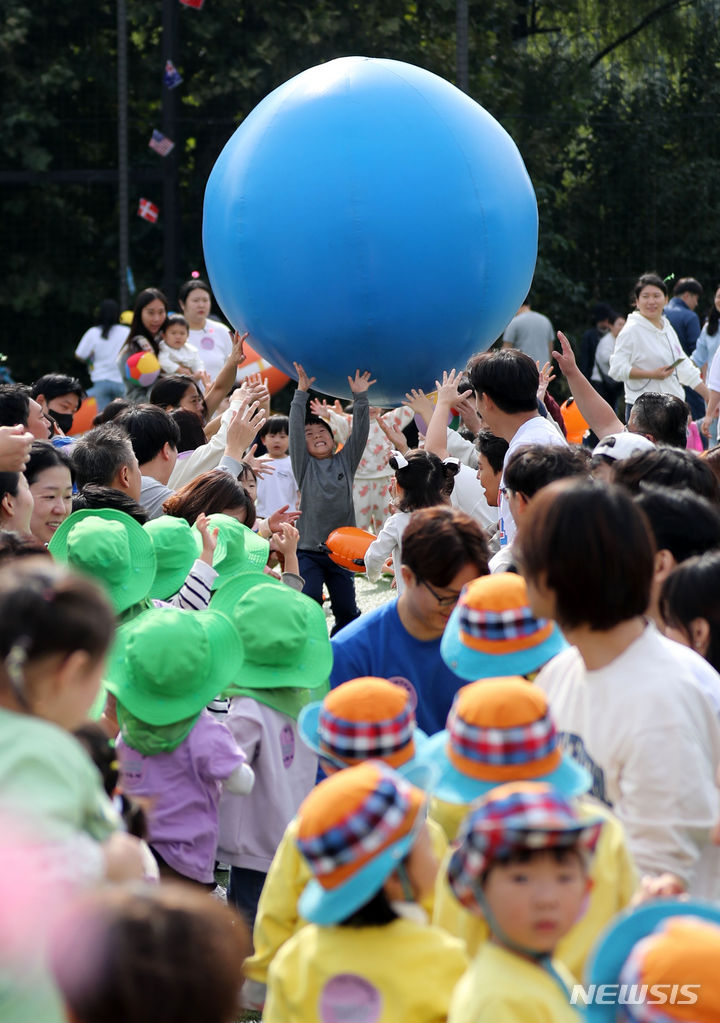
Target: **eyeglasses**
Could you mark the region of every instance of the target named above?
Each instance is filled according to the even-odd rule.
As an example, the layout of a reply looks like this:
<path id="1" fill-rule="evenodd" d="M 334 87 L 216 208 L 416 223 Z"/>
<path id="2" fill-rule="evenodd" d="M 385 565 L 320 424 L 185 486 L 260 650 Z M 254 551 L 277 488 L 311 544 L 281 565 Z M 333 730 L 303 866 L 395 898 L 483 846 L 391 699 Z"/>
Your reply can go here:
<path id="1" fill-rule="evenodd" d="M 449 607 L 455 605 L 459 599 L 460 593 L 454 593 L 450 595 L 442 595 L 436 592 L 432 586 L 424 579 L 420 579 L 419 583 L 427 589 L 441 607 Z"/>

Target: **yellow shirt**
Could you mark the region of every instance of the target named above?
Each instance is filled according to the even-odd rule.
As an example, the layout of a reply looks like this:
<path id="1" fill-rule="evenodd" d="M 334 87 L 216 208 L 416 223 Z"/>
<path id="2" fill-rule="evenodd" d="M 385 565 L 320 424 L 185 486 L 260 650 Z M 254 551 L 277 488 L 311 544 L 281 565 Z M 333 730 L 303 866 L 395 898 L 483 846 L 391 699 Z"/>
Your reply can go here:
<path id="1" fill-rule="evenodd" d="M 336 1023 L 353 1020 L 359 1023 L 445 1023 L 453 990 L 467 968 L 467 960 L 462 943 L 435 927 L 398 918 L 386 926 L 359 928 L 305 926 L 279 950 L 269 969 L 267 999 L 263 1016 L 264 1023 Z"/>
<path id="2" fill-rule="evenodd" d="M 585 962 L 598 937 L 610 920 L 629 903 L 638 883 L 637 873 L 628 848 L 622 826 L 615 816 L 605 807 L 588 798 L 576 800 L 576 807 L 582 817 L 601 816 L 604 822 L 590 871 L 592 886 L 585 913 L 558 944 L 554 956 L 578 979 L 583 978 Z M 486 921 L 463 907 L 454 896 L 447 881 L 447 867 L 448 853 L 439 873 L 436 886 L 433 922 L 466 942 L 468 953 L 472 957 L 489 935 Z M 458 825 L 468 807 L 454 807 L 459 810 Z"/>
<path id="3" fill-rule="evenodd" d="M 300 853 L 296 843 L 298 821 L 295 817 L 288 826 L 274 857 L 260 897 L 253 933 L 254 954 L 244 962 L 245 978 L 260 984 L 266 984 L 269 965 L 280 947 L 295 933 L 307 923 L 297 912 L 298 900 L 312 875 L 307 863 Z M 443 860 L 447 847 L 447 842 L 441 828 L 433 820 L 428 820 L 433 850 L 438 859 Z M 431 920 L 434 910 L 434 895 L 432 894 L 421 903 Z"/>

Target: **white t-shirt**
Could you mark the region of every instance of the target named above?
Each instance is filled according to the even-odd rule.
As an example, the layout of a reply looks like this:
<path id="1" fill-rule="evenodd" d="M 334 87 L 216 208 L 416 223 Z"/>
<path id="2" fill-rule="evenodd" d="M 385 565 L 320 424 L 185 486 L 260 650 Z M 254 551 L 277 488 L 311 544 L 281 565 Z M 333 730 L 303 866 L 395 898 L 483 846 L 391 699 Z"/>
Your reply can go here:
<path id="1" fill-rule="evenodd" d="M 76 358 L 91 363 L 90 374 L 93 382 L 104 381 L 123 382 L 118 368 L 117 361 L 121 349 L 126 340 L 129 333 L 129 327 L 121 324 L 115 324 L 110 328 L 107 339 L 102 336 L 101 327 L 96 325 L 87 330 L 81 339 L 75 351 Z"/>
<path id="2" fill-rule="evenodd" d="M 539 674 L 535 683 L 546 693 L 563 747 L 590 770 L 593 780 L 592 794 L 611 806 L 625 828 L 632 853 L 640 871 L 653 874 L 669 871 L 683 878 L 694 896 L 716 900 L 720 894 L 720 848 L 712 845 L 711 834 L 720 816 L 720 797 L 715 777 L 720 761 L 720 728 L 713 708 L 697 683 L 697 672 L 685 650 L 660 635 L 650 623 L 640 637 L 606 667 L 589 671 L 576 647 L 557 655 Z"/>
<path id="3" fill-rule="evenodd" d="M 289 505 L 289 510 L 297 510 L 298 500 L 298 487 L 292 471 L 290 455 L 275 459 L 262 459 L 274 467 L 275 472 L 257 478 L 257 491 L 256 510 L 259 517 L 266 518 L 285 505 Z"/>
<path id="4" fill-rule="evenodd" d="M 500 540 L 501 546 L 511 543 L 516 533 L 517 529 L 514 519 L 511 513 L 507 497 L 503 490 L 504 486 L 504 469 L 513 453 L 517 448 L 530 444 L 567 446 L 567 441 L 552 420 L 538 415 L 522 425 L 511 440 L 503 462 L 503 475 L 500 486 L 498 507 L 499 511 L 499 523 L 501 534 Z"/>
<path id="5" fill-rule="evenodd" d="M 454 485 L 451 497 L 451 505 L 474 518 L 483 528 L 495 528 L 498 520 L 498 509 L 490 506 L 487 501 L 484 488 L 477 477 L 477 472 L 464 464 L 460 464 L 458 473 L 454 479 Z"/>
<path id="6" fill-rule="evenodd" d="M 229 329 L 217 321 L 208 319 L 202 329 L 189 331 L 188 342 L 196 348 L 207 372 L 212 380 L 217 376 L 232 351 L 232 338 Z"/>

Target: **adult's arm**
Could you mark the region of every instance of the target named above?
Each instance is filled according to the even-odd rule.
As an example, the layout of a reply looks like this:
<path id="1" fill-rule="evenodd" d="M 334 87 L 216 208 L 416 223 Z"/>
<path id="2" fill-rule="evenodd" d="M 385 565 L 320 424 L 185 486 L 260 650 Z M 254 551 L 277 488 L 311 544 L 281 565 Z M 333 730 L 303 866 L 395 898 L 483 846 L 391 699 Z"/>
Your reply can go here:
<path id="1" fill-rule="evenodd" d="M 593 432 L 600 439 L 612 433 L 622 432 L 625 427 L 612 408 L 595 389 L 587 378 L 580 372 L 570 342 L 562 332 L 558 331 L 557 336 L 561 346 L 561 351 L 554 350 L 553 356 L 566 378 L 579 410 Z"/>

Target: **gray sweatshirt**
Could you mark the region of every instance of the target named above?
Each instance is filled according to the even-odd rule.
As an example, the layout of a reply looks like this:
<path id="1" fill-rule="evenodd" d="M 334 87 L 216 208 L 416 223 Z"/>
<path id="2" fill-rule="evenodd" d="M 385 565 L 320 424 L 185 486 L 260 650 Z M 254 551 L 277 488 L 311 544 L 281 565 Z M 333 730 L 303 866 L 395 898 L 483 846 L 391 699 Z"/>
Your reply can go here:
<path id="1" fill-rule="evenodd" d="M 353 497 L 353 483 L 355 472 L 360 462 L 369 433 L 369 405 L 366 393 L 354 397 L 352 430 L 342 450 L 330 458 L 319 459 L 308 455 L 305 439 L 305 421 L 308 392 L 297 390 L 293 398 L 290 409 L 289 448 L 293 472 L 301 493 L 300 506 L 301 516 L 297 524 L 300 534 L 299 549 L 318 550 L 335 528 L 355 525 Z"/>

